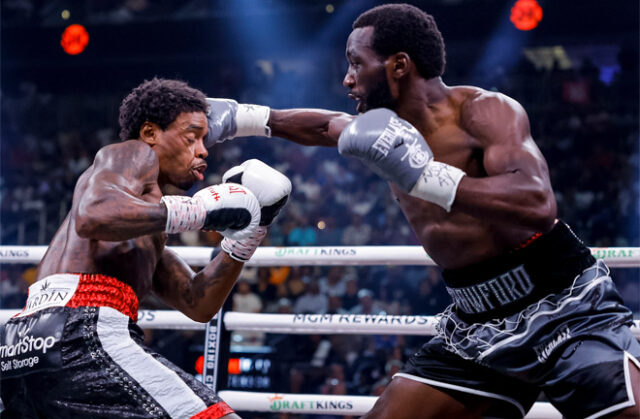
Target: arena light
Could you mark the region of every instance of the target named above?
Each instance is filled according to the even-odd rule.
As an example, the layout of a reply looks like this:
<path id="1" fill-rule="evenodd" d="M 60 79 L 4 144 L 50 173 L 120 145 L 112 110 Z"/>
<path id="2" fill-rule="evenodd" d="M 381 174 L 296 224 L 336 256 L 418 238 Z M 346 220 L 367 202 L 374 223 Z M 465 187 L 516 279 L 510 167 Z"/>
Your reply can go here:
<path id="1" fill-rule="evenodd" d="M 203 370 L 204 364 L 204 356 L 202 355 L 200 355 L 197 359 L 195 363 L 195 369 L 196 373 L 201 375 Z"/>
<path id="2" fill-rule="evenodd" d="M 89 42 L 89 34 L 85 27 L 79 24 L 72 24 L 66 28 L 62 34 L 60 43 L 65 52 L 70 55 L 78 55 L 84 51 Z"/>
<path id="3" fill-rule="evenodd" d="M 228 365 L 228 373 L 231 374 L 236 375 L 241 374 L 242 370 L 241 371 L 240 358 L 229 358 Z"/>
<path id="4" fill-rule="evenodd" d="M 538 4 L 536 0 L 517 0 L 511 10 L 510 20 L 518 30 L 527 31 L 534 29 L 542 19 L 543 15 L 542 7 Z"/>

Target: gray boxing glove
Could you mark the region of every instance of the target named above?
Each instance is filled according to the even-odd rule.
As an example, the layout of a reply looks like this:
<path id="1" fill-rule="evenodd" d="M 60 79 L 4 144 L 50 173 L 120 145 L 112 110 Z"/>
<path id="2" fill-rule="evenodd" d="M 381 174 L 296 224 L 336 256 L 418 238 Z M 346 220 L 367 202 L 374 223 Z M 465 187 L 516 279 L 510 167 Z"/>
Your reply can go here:
<path id="1" fill-rule="evenodd" d="M 433 154 L 423 137 L 411 124 L 399 117 L 390 109 L 378 108 L 360 115 L 347 125 L 339 137 L 338 148 L 340 154 L 358 158 L 385 180 L 395 183 L 411 195 L 436 204 L 449 211 L 453 203 L 458 185 L 465 173 L 456 167 L 432 160 Z"/>
<path id="2" fill-rule="evenodd" d="M 271 137 L 271 128 L 267 125 L 270 113 L 270 108 L 265 106 L 246 104 L 238 104 L 235 100 L 229 99 L 222 99 L 206 98 L 209 107 L 209 111 L 207 115 L 209 131 L 205 142 L 208 147 L 220 142 L 237 137 L 252 136 L 262 136 Z"/>

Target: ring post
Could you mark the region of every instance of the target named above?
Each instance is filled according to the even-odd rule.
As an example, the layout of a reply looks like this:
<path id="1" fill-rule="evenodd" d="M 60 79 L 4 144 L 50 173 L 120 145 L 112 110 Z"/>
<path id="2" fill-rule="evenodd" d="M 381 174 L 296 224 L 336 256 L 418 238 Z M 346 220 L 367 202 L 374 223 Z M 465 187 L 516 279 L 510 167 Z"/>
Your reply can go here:
<path id="1" fill-rule="evenodd" d="M 217 391 L 218 379 L 218 369 L 220 350 L 220 338 L 222 325 L 223 309 L 220 310 L 207 324 L 205 330 L 204 355 L 204 362 L 202 375 L 202 379 L 205 385 L 206 385 L 214 391 Z"/>

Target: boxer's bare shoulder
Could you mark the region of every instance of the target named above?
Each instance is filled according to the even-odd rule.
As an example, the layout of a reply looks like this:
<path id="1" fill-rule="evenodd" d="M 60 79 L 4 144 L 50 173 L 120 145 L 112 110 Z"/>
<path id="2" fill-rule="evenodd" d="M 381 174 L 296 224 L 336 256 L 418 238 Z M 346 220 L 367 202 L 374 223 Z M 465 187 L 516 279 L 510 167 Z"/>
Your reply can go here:
<path id="1" fill-rule="evenodd" d="M 93 167 L 94 169 L 109 170 L 120 174 L 124 177 L 137 180 L 157 182 L 159 170 L 159 163 L 158 158 L 149 145 L 139 140 L 129 140 L 120 143 L 116 143 L 108 145 L 100 149 L 96 154 Z"/>
<path id="2" fill-rule="evenodd" d="M 495 143 L 510 143 L 521 144 L 525 141 L 531 139 L 529 120 L 525 110 L 517 101 L 501 93 L 488 91 L 478 88 L 465 88 L 464 100 L 461 104 L 460 119 L 461 126 L 465 128 L 478 143 L 480 147 Z"/>

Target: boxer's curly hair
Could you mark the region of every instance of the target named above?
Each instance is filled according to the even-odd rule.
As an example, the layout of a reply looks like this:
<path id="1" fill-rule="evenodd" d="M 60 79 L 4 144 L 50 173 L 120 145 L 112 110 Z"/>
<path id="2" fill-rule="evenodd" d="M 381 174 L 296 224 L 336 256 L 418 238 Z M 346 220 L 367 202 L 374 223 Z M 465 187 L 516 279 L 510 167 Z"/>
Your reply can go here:
<path id="1" fill-rule="evenodd" d="M 416 7 L 408 4 L 385 4 L 366 11 L 359 16 L 353 23 L 353 29 L 372 26 L 374 30 L 372 45 L 374 52 L 383 57 L 387 57 L 392 54 L 400 52 L 406 52 L 414 62 L 421 76 L 427 79 L 441 76 L 444 72 L 446 59 L 444 41 L 433 17 Z"/>
<path id="2" fill-rule="evenodd" d="M 138 138 L 140 129 L 144 122 L 154 122 L 164 131 L 182 112 L 202 112 L 207 113 L 208 107 L 204 93 L 189 86 L 184 81 L 157 78 L 147 80 L 132 90 L 122 102 L 119 111 L 119 119 L 120 131 L 119 136 L 122 141 Z"/>

